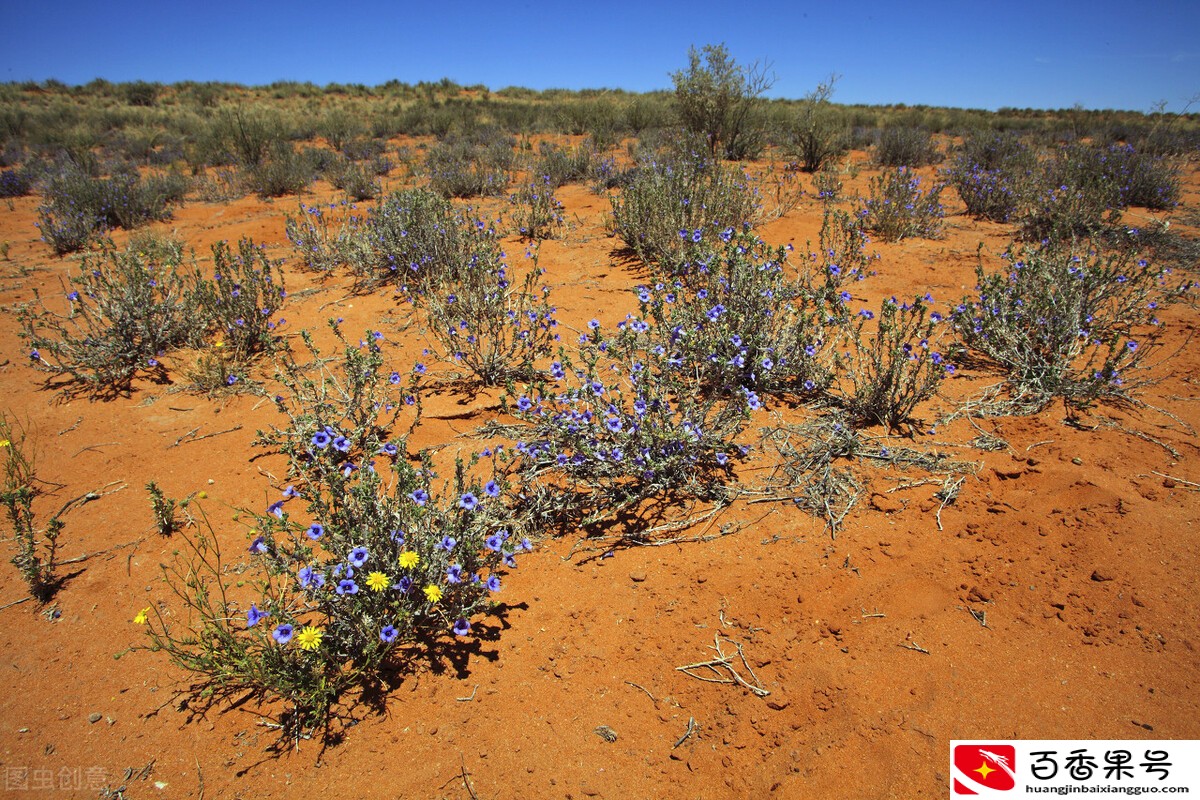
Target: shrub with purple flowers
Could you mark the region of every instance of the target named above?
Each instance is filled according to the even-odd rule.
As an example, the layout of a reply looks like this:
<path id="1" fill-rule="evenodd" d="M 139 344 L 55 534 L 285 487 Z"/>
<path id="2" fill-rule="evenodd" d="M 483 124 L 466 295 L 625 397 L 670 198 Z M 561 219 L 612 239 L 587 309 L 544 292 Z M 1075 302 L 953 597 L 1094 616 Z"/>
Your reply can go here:
<path id="1" fill-rule="evenodd" d="M 275 399 L 287 423 L 260 436 L 259 443 L 288 456 L 288 485 L 279 499 L 252 516 L 249 593 L 234 593 L 223 578 L 221 555 L 210 531 L 186 538 L 186 551 L 164 573 L 186 616 L 160 605 L 148 625 L 152 647 L 166 651 L 177 665 L 201 677 L 196 690 L 216 698 L 244 691 L 286 705 L 281 721 L 286 736 L 297 737 L 307 730 L 329 726 L 334 705 L 348 691 L 376 683 L 385 669 L 395 669 L 419 654 L 445 649 L 448 638 L 470 636 L 473 619 L 492 609 L 503 590 L 503 574 L 530 545 L 507 507 L 505 480 L 493 469 L 493 479 L 485 485 L 474 466 L 458 462 L 452 481 L 438 482 L 428 455 L 410 458 L 405 437 L 394 433 L 406 395 L 388 379 L 381 345 L 371 336 L 358 347 L 345 342 L 340 365 L 333 367 L 313 349 L 315 366 L 286 361 L 280 371 L 286 394 Z"/>
<path id="2" fill-rule="evenodd" d="M 922 179 L 902 166 L 871 179 L 869 197 L 863 201 L 859 214 L 867 230 L 877 233 L 886 241 L 895 241 L 905 238 L 937 238 L 941 235 L 944 216 L 940 195 L 945 185 L 939 182 L 926 189 L 921 189 Z"/>
<path id="3" fill-rule="evenodd" d="M 1004 269 L 991 271 L 984 268 L 982 257 L 977 267 L 978 295 L 959 304 L 953 316 L 955 330 L 966 345 L 1006 371 L 1014 408 L 1036 410 L 1061 397 L 1069 410 L 1084 409 L 1100 401 L 1129 401 L 1131 391 L 1139 385 L 1135 372 L 1153 346 L 1157 309 L 1184 290 L 1168 285 L 1169 274 L 1127 251 L 1105 256 L 1078 250 L 1066 243 L 1051 241 L 1037 247 L 1011 247 L 1003 254 Z M 1147 326 L 1139 337 L 1137 328 Z"/>
<path id="4" fill-rule="evenodd" d="M 511 214 L 512 223 L 521 237 L 535 241 L 554 237 L 564 227 L 563 206 L 554 195 L 550 175 L 544 175 L 541 179 L 521 188 L 509 198 L 514 208 Z"/>
<path id="5" fill-rule="evenodd" d="M 717 234 L 730 228 L 737 230 L 755 219 L 755 196 L 744 173 L 696 154 L 687 154 L 643 164 L 623 191 L 611 198 L 615 232 L 639 259 L 667 275 L 682 274 L 714 250 Z"/>
<path id="6" fill-rule="evenodd" d="M 944 376 L 955 369 L 938 349 L 940 314 L 930 312 L 928 306 L 932 300 L 927 296 L 903 303 L 893 298 L 883 301 L 877 324 L 873 312 L 864 308 L 846 324 L 842 345 L 846 347 L 840 367 L 836 393 L 856 423 L 881 424 L 893 431 L 909 420 L 918 404 L 934 396 Z"/>

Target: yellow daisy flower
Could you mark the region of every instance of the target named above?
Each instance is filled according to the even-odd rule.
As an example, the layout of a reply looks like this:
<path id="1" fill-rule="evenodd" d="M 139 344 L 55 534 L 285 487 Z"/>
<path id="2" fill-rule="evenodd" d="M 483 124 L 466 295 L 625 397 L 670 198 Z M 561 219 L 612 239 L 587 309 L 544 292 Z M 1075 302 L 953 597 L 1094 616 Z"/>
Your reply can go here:
<path id="1" fill-rule="evenodd" d="M 441 589 L 435 585 L 427 585 L 423 591 L 427 599 L 431 604 L 435 604 L 442 599 L 443 594 Z"/>
<path id="2" fill-rule="evenodd" d="M 409 569 L 418 565 L 420 560 L 418 553 L 411 551 L 404 551 L 399 556 L 399 564 L 401 568 Z"/>
<path id="3" fill-rule="evenodd" d="M 389 577 L 384 573 L 376 571 L 369 574 L 366 581 L 368 588 L 376 592 L 380 592 L 389 587 L 391 582 Z"/>
<path id="4" fill-rule="evenodd" d="M 143 625 L 148 624 L 148 615 L 152 608 L 150 607 L 145 607 L 137 613 L 133 620 L 134 624 Z"/>
<path id="5" fill-rule="evenodd" d="M 305 626 L 297 635 L 297 640 L 301 648 L 307 651 L 315 650 L 319 648 L 323 637 L 323 630 L 319 628 L 311 626 Z"/>
<path id="6" fill-rule="evenodd" d="M 0 447 L 7 447 L 11 446 L 11 444 L 10 440 L 6 439 L 2 440 L 0 440 Z"/>

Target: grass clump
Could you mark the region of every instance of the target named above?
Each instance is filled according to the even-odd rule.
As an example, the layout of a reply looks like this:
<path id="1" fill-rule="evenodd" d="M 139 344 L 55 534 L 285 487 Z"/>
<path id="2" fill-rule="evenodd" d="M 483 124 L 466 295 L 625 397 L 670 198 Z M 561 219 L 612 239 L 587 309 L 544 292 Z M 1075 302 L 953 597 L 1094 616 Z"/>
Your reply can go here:
<path id="1" fill-rule="evenodd" d="M 61 511 L 50 519 L 44 531 L 36 527 L 32 504 L 39 492 L 33 454 L 26 447 L 26 430 L 5 414 L 0 414 L 0 459 L 3 465 L 3 483 L 0 487 L 0 501 L 3 505 L 12 528 L 16 551 L 11 560 L 26 581 L 32 598 L 43 603 L 49 601 L 60 585 L 60 579 L 56 574 L 57 541 L 64 524 L 60 520 Z"/>
<path id="2" fill-rule="evenodd" d="M 859 213 L 867 230 L 877 233 L 886 241 L 897 241 L 904 238 L 938 238 L 943 230 L 944 211 L 940 197 L 945 185 L 939 183 L 922 190 L 922 178 L 902 166 L 871 179 L 869 197 L 863 201 Z"/>

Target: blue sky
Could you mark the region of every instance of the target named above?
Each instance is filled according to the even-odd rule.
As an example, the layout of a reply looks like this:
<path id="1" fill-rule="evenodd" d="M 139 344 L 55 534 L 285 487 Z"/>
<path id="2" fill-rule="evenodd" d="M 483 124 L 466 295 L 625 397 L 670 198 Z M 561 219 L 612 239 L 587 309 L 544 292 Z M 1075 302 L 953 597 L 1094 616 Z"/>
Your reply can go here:
<path id="1" fill-rule="evenodd" d="M 75 85 L 100 76 L 113 82 L 211 80 L 258 85 L 278 80 L 378 84 L 393 78 L 410 83 L 443 78 L 491 87 L 669 89 L 671 72 L 686 66 L 688 47 L 724 42 L 739 63 L 770 62 L 777 81 L 769 96 L 801 97 L 832 72 L 840 76 L 833 100 L 844 103 L 928 105 L 994 109 L 999 107 L 1127 109 L 1147 112 L 1160 100 L 1175 112 L 1200 91 L 1200 0 L 1133 1 L 925 0 L 790 2 L 594 2 L 590 3 L 496 2 L 327 2 L 260 0 L 190 2 L 0 1 L 0 81 L 57 79 Z"/>

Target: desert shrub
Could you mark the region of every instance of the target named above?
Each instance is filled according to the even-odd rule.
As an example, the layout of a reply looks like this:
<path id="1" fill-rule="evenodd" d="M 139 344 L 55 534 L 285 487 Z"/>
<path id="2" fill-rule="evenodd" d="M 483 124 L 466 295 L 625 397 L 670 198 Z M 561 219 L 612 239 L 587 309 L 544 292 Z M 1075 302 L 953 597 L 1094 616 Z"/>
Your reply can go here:
<path id="1" fill-rule="evenodd" d="M 255 165 L 247 174 L 247 181 L 252 190 L 264 198 L 277 197 L 300 193 L 306 189 L 316 176 L 320 166 L 302 153 L 297 153 L 288 142 L 279 142 L 271 151 L 269 156 Z"/>
<path id="2" fill-rule="evenodd" d="M 545 180 L 553 190 L 565 184 L 580 181 L 592 176 L 594 170 L 595 152 L 587 147 L 561 148 L 548 143 L 542 143 L 539 148 L 539 155 L 531 169 L 533 178 Z"/>
<path id="3" fill-rule="evenodd" d="M 748 231 L 725 230 L 718 235 L 719 246 L 686 283 L 680 280 L 636 288 L 641 316 L 619 324 L 623 336 L 636 336 L 643 342 L 642 347 L 661 351 L 669 366 L 689 369 L 701 390 L 712 397 L 735 397 L 748 392 L 814 394 L 823 390 L 831 380 L 825 328 L 829 317 L 824 292 L 808 290 L 816 282 L 810 276 L 803 284 L 786 277 L 788 247 L 770 247 Z"/>
<path id="4" fill-rule="evenodd" d="M 373 260 L 370 245 L 363 230 L 361 216 L 349 212 L 343 205 L 339 214 L 339 206 L 331 203 L 327 208 L 316 204 L 308 206 L 300 202 L 298 216 L 287 214 L 285 218 L 285 233 L 302 267 L 308 270 L 326 273 L 343 264 L 354 264 L 368 274 L 372 273 Z"/>
<path id="5" fill-rule="evenodd" d="M 1069 409 L 1084 409 L 1098 402 L 1127 400 L 1137 383 L 1132 376 L 1153 346 L 1153 334 L 1138 338 L 1136 328 L 1155 323 L 1156 309 L 1172 296 L 1164 272 L 1126 251 L 1105 256 L 1077 251 L 1067 243 L 1052 240 L 1037 247 L 1011 247 L 1004 253 L 1005 270 L 988 272 L 981 261 L 977 267 L 978 295 L 959 304 L 953 316 L 954 327 L 964 344 L 1005 370 L 1015 404 L 1036 410 L 1060 397 Z"/>
<path id="6" fill-rule="evenodd" d="M 532 516 L 563 528 L 585 527 L 604 520 L 672 513 L 671 509 L 690 501 L 727 501 L 733 476 L 731 466 L 747 454 L 735 441 L 751 411 L 762 405 L 754 391 L 719 398 L 703 391 L 688 364 L 679 363 L 649 337 L 639 325 L 627 324 L 610 338 L 596 325 L 580 344 L 575 361 L 563 350 L 549 368 L 549 379 L 523 391 L 512 390 L 506 402 L 520 424 L 510 432 L 519 439 L 511 473 L 519 480 Z"/>
<path id="7" fill-rule="evenodd" d="M 235 365 L 243 365 L 258 354 L 269 352 L 273 349 L 274 339 L 273 332 L 276 322 L 273 318 L 280 308 L 286 295 L 281 272 L 282 261 L 269 259 L 263 245 L 256 245 L 252 239 L 244 237 L 238 243 L 236 253 L 225 240 L 212 245 L 213 273 L 211 281 L 200 281 L 196 289 L 196 302 L 200 319 L 221 346 L 222 353 Z"/>
<path id="8" fill-rule="evenodd" d="M 972 216 L 999 222 L 1007 222 L 1016 215 L 1022 204 L 1026 188 L 1033 179 L 1037 168 L 1036 158 L 1030 149 L 1017 137 L 1011 134 L 986 131 L 974 134 L 966 139 L 946 174 L 948 182 L 954 186 Z"/>
<path id="9" fill-rule="evenodd" d="M 522 237 L 536 241 L 553 237 L 564 227 L 563 206 L 554 195 L 552 182 L 547 177 L 538 182 L 522 187 L 509 198 L 513 208 L 511 215 L 512 221 L 517 231 Z"/>
<path id="10" fill-rule="evenodd" d="M 684 127 L 704 138 L 710 155 L 738 160 L 756 157 L 765 145 L 760 98 L 775 82 L 757 63 L 748 67 L 737 64 L 724 45 L 710 45 L 698 51 L 693 47 L 689 51 L 689 66 L 672 74 L 677 112 Z"/>
<path id="11" fill-rule="evenodd" d="M 140 374 L 163 380 L 166 373 L 158 359 L 170 349 L 187 344 L 198 344 L 205 326 L 197 324 L 193 274 L 182 270 L 182 251 L 159 259 L 134 250 L 119 250 L 108 241 L 97 252 L 85 254 L 79 273 L 70 277 L 65 299 L 66 314 L 48 309 L 38 294 L 35 303 L 18 311 L 21 334 L 30 347 L 30 364 L 54 378 L 66 379 L 65 388 L 99 394 L 128 390 L 134 377 Z"/>
<path id="12" fill-rule="evenodd" d="M 498 194 L 503 192 L 509 181 L 509 171 L 512 167 L 514 157 L 511 140 L 492 134 L 473 139 L 453 138 L 438 143 L 430 148 L 426 156 L 425 167 L 432 190 L 448 197 L 467 197 Z"/>
<path id="13" fill-rule="evenodd" d="M 941 155 L 929 131 L 920 128 L 904 127 L 886 127 L 880 131 L 875 153 L 875 160 L 881 165 L 887 167 L 905 167 L 914 168 L 935 163 L 941 159 Z"/>
<path id="14" fill-rule="evenodd" d="M 155 106 L 162 88 L 161 84 L 147 82 L 141 80 L 128 83 L 120 84 L 121 95 L 125 102 L 132 106 L 151 107 Z"/>
<path id="15" fill-rule="evenodd" d="M 340 157 L 323 170 L 326 179 L 335 187 L 345 192 L 350 200 L 354 202 L 377 198 L 382 192 L 381 184 L 375 177 L 374 171 L 368 166 Z"/>
<path id="16" fill-rule="evenodd" d="M 236 108 L 219 114 L 204 135 L 203 151 L 211 164 L 227 163 L 231 160 L 246 169 L 254 169 L 262 163 L 287 140 L 287 131 L 278 113 L 261 110 L 246 110 Z"/>
<path id="17" fill-rule="evenodd" d="M 35 465 L 35 451 L 28 445 L 26 430 L 6 413 L 0 413 L 0 462 L 4 468 L 0 489 L 0 502 L 4 507 L 13 531 L 13 541 L 17 549 L 10 560 L 25 579 L 32 597 L 39 602 L 47 602 L 59 587 L 61 578 L 56 575 L 57 540 L 63 526 L 60 517 L 66 507 L 50 519 L 44 531 L 38 529 L 32 505 L 40 491 Z"/>
<path id="18" fill-rule="evenodd" d="M 870 242 L 861 218 L 827 205 L 824 209 L 817 252 L 809 251 L 809 267 L 799 273 L 803 290 L 807 295 L 823 300 L 830 309 L 848 303 L 852 298 L 845 286 L 864 280 L 873 274 L 872 263 L 879 258 L 878 253 L 868 253 L 867 246 Z"/>
<path id="19" fill-rule="evenodd" d="M 514 380 L 530 380 L 539 361 L 550 356 L 558 336 L 547 287 L 536 288 L 541 273 L 535 268 L 514 286 L 494 226 L 478 222 L 461 239 L 470 245 L 469 255 L 455 271 L 449 272 L 435 283 L 426 283 L 414 300 L 427 311 L 430 334 L 438 341 L 443 360 L 467 370 L 473 379 L 484 385 L 495 386 Z"/>
<path id="20" fill-rule="evenodd" d="M 320 117 L 316 126 L 316 133 L 325 140 L 333 150 L 339 151 L 354 138 L 360 136 L 365 132 L 365 128 L 357 115 L 351 113 L 344 108 L 338 107 L 330 110 Z"/>
<path id="21" fill-rule="evenodd" d="M 945 213 L 939 197 L 945 185 L 938 182 L 925 191 L 921 187 L 922 179 L 903 166 L 870 179 L 870 196 L 863 202 L 859 212 L 866 229 L 879 234 L 886 241 L 896 241 L 906 237 L 936 238 L 941 235 Z"/>
<path id="22" fill-rule="evenodd" d="M 347 141 L 339 148 L 343 155 L 355 162 L 369 161 L 384 154 L 387 150 L 387 142 L 376 138 L 357 137 Z"/>
<path id="23" fill-rule="evenodd" d="M 1125 207 L 1134 206 L 1157 210 L 1170 210 L 1179 203 L 1181 188 L 1178 164 L 1166 157 L 1138 152 L 1130 145 L 1108 147 L 1105 158 L 1113 173 L 1115 181 L 1120 185 L 1120 203 Z"/>
<path id="24" fill-rule="evenodd" d="M 875 319 L 874 312 L 864 308 L 846 323 L 843 360 L 838 366 L 837 393 L 853 420 L 860 424 L 881 424 L 893 431 L 909 420 L 917 405 L 933 396 L 945 375 L 955 369 L 937 348 L 938 325 L 942 320 L 940 313 L 930 313 L 927 304 L 932 301 L 928 296 L 903 304 L 893 298 L 883 301 L 877 324 L 870 330 L 867 325 Z"/>
<path id="25" fill-rule="evenodd" d="M 35 178 L 31 171 L 23 167 L 0 170 L 0 198 L 12 198 L 26 196 L 32 193 L 34 188 Z"/>
<path id="26" fill-rule="evenodd" d="M 516 555 L 528 546 L 502 500 L 503 480 L 485 482 L 460 465 L 452 480 L 439 484 L 427 458 L 416 468 L 409 461 L 405 436 L 393 434 L 407 408 L 405 390 L 390 381 L 380 343 L 370 334 L 359 347 L 342 340 L 343 354 L 331 365 L 305 336 L 314 364 L 284 361 L 279 378 L 286 389 L 275 399 L 287 421 L 260 436 L 259 443 L 288 457 L 288 485 L 281 498 L 253 516 L 246 591 L 236 594 L 224 576 L 225 563 L 210 529 L 186 540 L 182 554 L 163 574 L 185 614 L 178 614 L 165 604 L 142 613 L 153 648 L 167 652 L 173 662 L 199 677 L 197 691 L 220 698 L 248 692 L 263 700 L 283 702 L 283 735 L 293 737 L 330 725 L 336 703 L 347 691 L 371 687 L 415 657 L 436 659 L 472 632 L 471 619 L 493 608 L 504 570 L 516 566 Z"/>
<path id="27" fill-rule="evenodd" d="M 146 222 L 169 219 L 173 205 L 181 202 L 190 186 L 188 179 L 177 171 L 141 178 L 136 171 L 120 171 L 110 177 L 98 177 L 72 161 L 65 161 L 47 178 L 44 190 L 45 202 L 39 209 L 38 226 L 44 240 L 59 255 L 81 249 L 109 230 L 116 228 L 131 229 Z"/>
<path id="28" fill-rule="evenodd" d="M 832 159 L 842 154 L 848 147 L 848 136 L 844 127 L 835 116 L 830 102 L 836 77 L 832 75 L 828 80 L 820 84 L 802 100 L 786 138 L 789 154 L 800 161 L 802 170 L 815 174 Z"/>
<path id="29" fill-rule="evenodd" d="M 739 229 L 752 220 L 755 212 L 755 198 L 745 175 L 740 171 L 700 157 L 680 157 L 669 161 L 648 163 L 641 166 L 620 195 L 611 197 L 615 230 L 628 247 L 642 260 L 667 274 L 679 274 L 687 271 L 690 265 L 712 249 L 712 242 L 720 232 L 730 228 Z"/>

